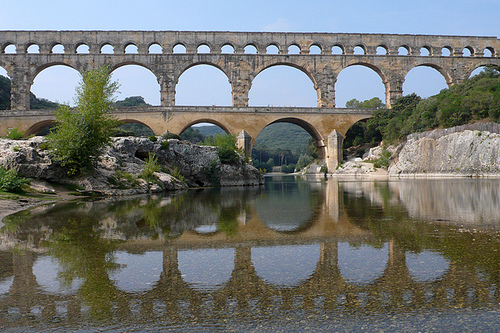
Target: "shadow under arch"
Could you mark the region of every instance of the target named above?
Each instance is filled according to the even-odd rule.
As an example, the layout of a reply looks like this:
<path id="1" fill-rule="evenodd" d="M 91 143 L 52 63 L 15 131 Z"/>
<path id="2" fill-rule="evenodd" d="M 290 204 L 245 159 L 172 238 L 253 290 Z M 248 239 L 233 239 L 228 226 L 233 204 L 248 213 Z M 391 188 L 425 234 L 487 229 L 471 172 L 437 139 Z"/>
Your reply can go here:
<path id="1" fill-rule="evenodd" d="M 46 129 L 50 129 L 52 127 L 56 124 L 55 120 L 46 120 L 34 124 L 25 131 L 25 136 L 27 137 L 33 135 L 40 135 L 40 133 Z"/>

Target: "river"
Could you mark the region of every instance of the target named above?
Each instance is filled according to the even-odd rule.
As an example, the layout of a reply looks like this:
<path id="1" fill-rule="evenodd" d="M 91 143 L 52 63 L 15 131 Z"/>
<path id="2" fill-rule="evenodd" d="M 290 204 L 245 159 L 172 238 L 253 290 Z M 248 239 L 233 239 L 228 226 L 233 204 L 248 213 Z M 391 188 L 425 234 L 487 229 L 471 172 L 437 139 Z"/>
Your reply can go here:
<path id="1" fill-rule="evenodd" d="M 360 331 L 407 332 L 452 331 L 495 332 L 500 326 L 500 179 L 471 179 L 363 181 L 276 176 L 266 178 L 265 186 L 258 188 L 195 189 L 169 195 L 87 200 L 46 205 L 6 217 L 0 236 L 0 329 L 7 332 L 74 331 L 86 332 L 159 331 L 202 332 L 223 331 L 267 332 L 303 332 Z"/>

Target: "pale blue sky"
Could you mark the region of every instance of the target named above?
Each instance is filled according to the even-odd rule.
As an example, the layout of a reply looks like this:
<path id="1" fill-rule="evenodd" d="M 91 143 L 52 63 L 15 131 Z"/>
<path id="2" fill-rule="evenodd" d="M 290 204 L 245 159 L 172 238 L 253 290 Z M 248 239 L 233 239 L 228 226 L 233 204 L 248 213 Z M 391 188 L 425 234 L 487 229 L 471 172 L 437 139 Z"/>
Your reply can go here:
<path id="1" fill-rule="evenodd" d="M 82 1 L 66 0 L 3 0 L 0 9 L 0 30 L 200 30 L 235 31 L 333 32 L 390 33 L 499 36 L 498 14 L 500 10 L 500 0 L 421 0 L 407 1 L 395 0 L 385 1 L 355 0 L 299 1 L 295 0 L 281 1 L 266 0 L 248 1 L 223 0 L 215 1 L 173 1 L 145 0 L 137 1 L 123 0 L 117 1 L 95 0 Z M 250 105 L 292 105 L 307 106 L 316 104 L 316 95 L 311 83 L 302 73 L 290 68 L 277 68 L 262 73 L 255 80 L 250 95 Z M 227 79 L 213 68 L 196 67 L 181 76 L 177 91 L 177 104 L 206 105 L 227 105 L 231 102 Z M 336 101 L 338 106 L 343 106 L 346 101 L 352 98 L 363 100 L 377 96 L 384 100 L 384 89 L 380 78 L 368 68 L 353 67 L 340 74 L 336 87 Z M 64 102 L 71 100 L 78 75 L 69 69 L 55 68 L 41 73 L 36 79 L 32 90 L 37 96 Z M 113 75 L 122 85 L 120 99 L 132 95 L 143 95 L 150 104 L 159 104 L 158 88 L 152 74 L 136 68 L 124 68 Z M 446 86 L 441 75 L 431 69 L 420 68 L 409 73 L 404 86 L 404 94 L 415 92 L 424 97 L 434 94 Z"/>

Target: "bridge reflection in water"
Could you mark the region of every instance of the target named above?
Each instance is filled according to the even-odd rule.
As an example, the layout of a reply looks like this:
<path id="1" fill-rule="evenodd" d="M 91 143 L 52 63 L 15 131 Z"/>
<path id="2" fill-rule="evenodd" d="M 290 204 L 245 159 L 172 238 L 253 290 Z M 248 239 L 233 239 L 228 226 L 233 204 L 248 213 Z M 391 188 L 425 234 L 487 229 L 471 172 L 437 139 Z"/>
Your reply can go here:
<path id="1" fill-rule="evenodd" d="M 480 233 L 464 232 L 463 221 L 455 227 L 452 223 L 438 224 L 416 220 L 408 216 L 409 209 L 401 199 L 412 185 L 416 198 L 419 187 L 425 192 L 430 186 L 424 182 L 383 183 L 330 181 L 326 182 L 268 183 L 266 189 L 233 189 L 217 191 L 188 192 L 177 196 L 147 200 L 141 198 L 119 202 L 104 201 L 78 204 L 63 209 L 57 205 L 34 210 L 31 216 L 23 215 L 7 219 L 2 241 L 27 249 L 22 251 L 0 250 L 0 327 L 79 325 L 97 320 L 119 324 L 188 325 L 195 323 L 222 324 L 235 319 L 261 323 L 282 316 L 290 318 L 310 318 L 347 312 L 361 314 L 411 313 L 430 310 L 485 309 L 497 312 L 500 299 L 498 287 L 500 261 L 493 255 L 500 252 L 498 237 L 486 228 Z M 495 199 L 500 188 L 478 182 L 477 189 L 486 189 Z M 266 212 L 272 202 L 286 207 L 279 216 Z M 486 226 L 498 225 L 500 217 L 491 215 Z M 474 219 L 469 230 L 480 227 Z"/>

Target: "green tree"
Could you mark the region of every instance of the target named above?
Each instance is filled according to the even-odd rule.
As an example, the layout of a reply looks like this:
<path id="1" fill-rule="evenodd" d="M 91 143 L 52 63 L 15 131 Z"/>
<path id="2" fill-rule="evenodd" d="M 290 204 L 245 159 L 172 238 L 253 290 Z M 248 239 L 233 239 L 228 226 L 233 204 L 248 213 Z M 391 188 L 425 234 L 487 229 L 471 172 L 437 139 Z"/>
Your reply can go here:
<path id="1" fill-rule="evenodd" d="M 110 67 L 104 66 L 96 70 L 88 71 L 82 74 L 82 78 L 76 90 L 75 103 L 77 107 L 75 111 L 66 105 L 59 107 L 56 116 L 56 124 L 53 132 L 48 135 L 47 139 L 53 158 L 63 166 L 68 167 L 68 175 L 75 175 L 89 169 L 103 148 L 110 143 L 112 129 L 118 125 L 117 119 L 109 114 L 113 107 L 113 94 L 118 90 L 118 83 L 110 81 Z"/>

